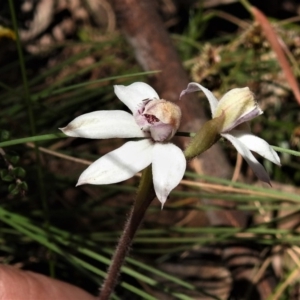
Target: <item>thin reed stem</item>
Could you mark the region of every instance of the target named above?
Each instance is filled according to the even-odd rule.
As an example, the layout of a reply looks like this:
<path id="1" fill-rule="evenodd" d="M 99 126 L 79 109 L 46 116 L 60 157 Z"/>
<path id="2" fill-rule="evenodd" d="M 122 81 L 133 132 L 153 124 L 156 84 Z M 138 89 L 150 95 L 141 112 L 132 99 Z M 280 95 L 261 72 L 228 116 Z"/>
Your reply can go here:
<path id="1" fill-rule="evenodd" d="M 18 27 L 13 0 L 9 0 L 9 6 L 13 27 L 16 34 L 16 44 L 20 65 L 20 69 L 23 83 L 24 93 L 24 99 L 27 110 L 31 134 L 34 136 L 36 135 L 36 127 L 31 98 L 26 69 L 25 61 L 22 49 L 22 47 L 18 31 Z M 43 178 L 43 174 L 40 157 L 40 153 L 37 145 L 35 144 L 34 150 L 36 158 L 36 168 L 37 178 L 39 193 L 41 199 L 45 221 L 45 227 L 47 232 L 50 224 L 49 215 L 49 210 L 45 192 L 45 188 Z M 49 270 L 51 277 L 54 277 L 54 264 L 52 260 L 49 260 Z"/>

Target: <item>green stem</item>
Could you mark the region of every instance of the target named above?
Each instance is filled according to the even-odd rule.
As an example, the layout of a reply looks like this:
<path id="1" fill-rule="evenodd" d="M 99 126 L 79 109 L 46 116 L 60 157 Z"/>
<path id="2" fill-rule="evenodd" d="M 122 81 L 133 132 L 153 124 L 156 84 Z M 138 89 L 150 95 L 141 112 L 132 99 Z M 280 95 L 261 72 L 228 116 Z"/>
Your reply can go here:
<path id="1" fill-rule="evenodd" d="M 53 133 L 55 134 L 50 134 L 35 136 L 23 138 L 12 140 L 7 141 L 3 142 L 0 143 L 0 147 L 5 147 L 20 144 L 31 142 L 35 142 L 49 140 L 61 138 L 66 138 L 67 136 L 63 133 Z"/>
<path id="2" fill-rule="evenodd" d="M 125 224 L 124 230 L 118 244 L 115 252 L 113 256 L 111 265 L 109 267 L 106 278 L 104 282 L 98 300 L 108 300 L 110 297 L 117 283 L 121 268 L 128 253 L 134 237 L 137 230 L 142 221 L 146 211 L 155 196 L 153 185 L 151 164 L 143 171 L 141 181 L 138 190 L 135 203 L 134 204 L 127 221 Z"/>
<path id="3" fill-rule="evenodd" d="M 191 159 L 201 154 L 208 149 L 220 139 L 221 137 L 219 133 L 220 132 L 223 125 L 225 116 L 223 114 L 220 116 L 212 119 L 206 122 L 194 136 L 187 148 L 185 149 L 184 154 L 186 158 L 187 159 Z"/>
<path id="4" fill-rule="evenodd" d="M 30 93 L 29 88 L 26 71 L 25 62 L 23 54 L 20 40 L 19 36 L 18 31 L 17 21 L 14 7 L 13 0 L 9 0 L 9 5 L 11 16 L 12 22 L 14 29 L 15 34 L 16 32 L 16 45 L 19 59 L 20 63 L 21 74 L 23 83 L 24 91 L 24 98 L 26 103 L 30 126 L 32 136 L 36 134 L 36 131 L 33 112 L 32 105 L 30 99 Z"/>

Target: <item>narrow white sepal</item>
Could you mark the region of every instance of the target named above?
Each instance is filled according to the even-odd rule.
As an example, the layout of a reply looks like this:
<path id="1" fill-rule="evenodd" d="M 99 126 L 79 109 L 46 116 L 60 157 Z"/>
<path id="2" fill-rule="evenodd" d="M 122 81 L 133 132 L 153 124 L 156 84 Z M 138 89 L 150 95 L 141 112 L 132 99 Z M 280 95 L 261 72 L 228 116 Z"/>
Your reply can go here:
<path id="1" fill-rule="evenodd" d="M 263 157 L 280 166 L 280 159 L 278 155 L 274 149 L 264 140 L 250 133 L 242 131 L 234 130 L 229 133 L 235 137 L 248 148 L 252 151 L 256 152 L 257 153 Z"/>
<path id="2" fill-rule="evenodd" d="M 125 143 L 123 146 L 103 156 L 92 164 L 83 172 L 79 178 L 77 185 L 88 184 L 110 184 L 120 182 L 130 178 L 140 171 L 147 167 L 152 162 L 152 154 L 153 144 L 149 139 L 138 141 Z"/>
<path id="3" fill-rule="evenodd" d="M 180 182 L 183 177 L 186 167 L 186 160 L 182 151 L 182 150 L 173 144 L 169 143 L 166 144 L 162 143 L 155 143 L 153 151 L 152 167 L 154 188 L 157 197 L 163 206 L 171 190 L 175 188 Z"/>
<path id="4" fill-rule="evenodd" d="M 209 102 L 212 114 L 213 117 L 215 112 L 215 111 L 218 105 L 218 101 L 216 97 L 214 96 L 212 92 L 207 89 L 203 86 L 197 83 L 193 82 L 192 82 L 188 84 L 187 89 L 181 92 L 180 97 L 180 98 L 187 93 L 195 92 L 198 91 L 202 90 L 202 91 L 206 96 Z"/>
<path id="5" fill-rule="evenodd" d="M 220 134 L 224 137 L 230 141 L 236 149 L 242 156 L 247 162 L 255 174 L 260 180 L 265 182 L 271 185 L 270 183 L 270 179 L 268 174 L 262 165 L 258 162 L 249 149 L 249 148 L 238 139 L 234 136 L 230 134 Z"/>
<path id="6" fill-rule="evenodd" d="M 145 137 L 150 135 L 147 133 L 142 131 L 136 123 L 132 115 L 124 111 L 114 110 L 116 111 L 97 111 L 81 115 L 73 120 L 65 127 L 59 129 L 64 133 L 69 136 L 96 139 L 119 138 Z"/>
<path id="7" fill-rule="evenodd" d="M 152 87 L 145 83 L 141 82 L 136 82 L 128 86 L 118 85 L 114 85 L 114 91 L 118 98 L 131 110 L 133 114 L 135 114 L 139 108 L 143 100 L 148 99 L 159 99 L 159 97 L 155 90 Z"/>

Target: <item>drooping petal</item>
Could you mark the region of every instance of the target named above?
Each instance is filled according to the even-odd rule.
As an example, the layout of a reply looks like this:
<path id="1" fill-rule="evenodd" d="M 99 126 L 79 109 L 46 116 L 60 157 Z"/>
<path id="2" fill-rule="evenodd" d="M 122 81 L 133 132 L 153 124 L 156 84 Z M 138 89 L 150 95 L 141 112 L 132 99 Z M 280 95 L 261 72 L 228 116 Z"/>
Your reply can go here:
<path id="1" fill-rule="evenodd" d="M 120 100 L 131 110 L 133 114 L 135 114 L 139 108 L 143 100 L 148 99 L 159 99 L 159 97 L 155 90 L 152 87 L 145 83 L 141 82 L 136 82 L 128 86 L 119 85 L 115 85 L 114 88 L 115 93 Z"/>
<path id="2" fill-rule="evenodd" d="M 136 123 L 132 115 L 124 111 L 97 111 L 85 114 L 80 116 L 76 118 L 72 121 L 64 128 L 60 128 L 66 135 L 74 137 L 79 137 L 95 139 L 118 138 L 123 138 L 142 137 L 149 136 L 149 134 L 142 131 Z"/>
<path id="3" fill-rule="evenodd" d="M 83 172 L 79 178 L 77 185 L 88 184 L 110 184 L 120 182 L 130 178 L 150 164 L 152 160 L 152 155 L 153 143 L 149 140 L 145 139 L 140 141 L 130 142 L 125 143 L 123 146 L 103 156 L 92 164 Z"/>
<path id="4" fill-rule="evenodd" d="M 183 177 L 186 167 L 186 160 L 182 151 L 178 147 L 173 144 L 169 143 L 166 144 L 162 143 L 155 143 L 153 151 L 152 167 L 154 188 L 158 199 L 162 204 L 163 206 L 171 190 L 175 188 L 179 183 Z"/>
<path id="5" fill-rule="evenodd" d="M 224 123 L 223 132 L 227 132 L 234 128 L 238 125 L 245 122 L 250 120 L 258 116 L 263 113 L 256 102 L 253 94 L 247 86 L 243 88 L 236 88 L 229 91 L 219 100 L 218 106 L 213 115 L 214 118 L 217 117 L 223 113 L 225 114 L 226 118 Z"/>
<path id="6" fill-rule="evenodd" d="M 270 179 L 268 174 L 264 168 L 256 159 L 246 145 L 245 145 L 238 139 L 232 135 L 230 134 L 220 134 L 224 137 L 230 141 L 236 149 L 242 156 L 247 162 L 257 177 L 261 180 L 269 184 L 270 184 Z"/>
<path id="7" fill-rule="evenodd" d="M 250 133 L 242 131 L 234 130 L 229 133 L 232 135 L 236 138 L 242 143 L 249 149 L 259 154 L 263 157 L 278 165 L 282 165 L 280 163 L 280 159 L 278 155 L 270 145 L 264 140 Z"/>
<path id="8" fill-rule="evenodd" d="M 180 95 L 180 98 L 185 95 L 185 94 L 202 90 L 203 92 L 206 96 L 209 102 L 213 117 L 218 104 L 218 100 L 217 99 L 213 94 L 213 93 L 198 83 L 193 82 L 188 84 L 187 89 L 183 90 Z"/>

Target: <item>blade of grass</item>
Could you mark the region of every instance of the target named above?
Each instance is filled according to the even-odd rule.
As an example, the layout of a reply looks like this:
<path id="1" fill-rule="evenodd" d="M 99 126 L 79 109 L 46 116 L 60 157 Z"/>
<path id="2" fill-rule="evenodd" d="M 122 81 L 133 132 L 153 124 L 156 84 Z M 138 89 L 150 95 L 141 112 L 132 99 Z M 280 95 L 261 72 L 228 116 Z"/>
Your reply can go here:
<path id="1" fill-rule="evenodd" d="M 36 142 L 50 140 L 62 138 L 67 138 L 67 136 L 65 134 L 61 133 L 55 133 L 53 134 L 49 134 L 37 136 L 35 136 L 24 138 L 12 140 L 0 143 L 0 147 L 4 147 L 16 145 L 25 143 L 30 142 Z"/>

